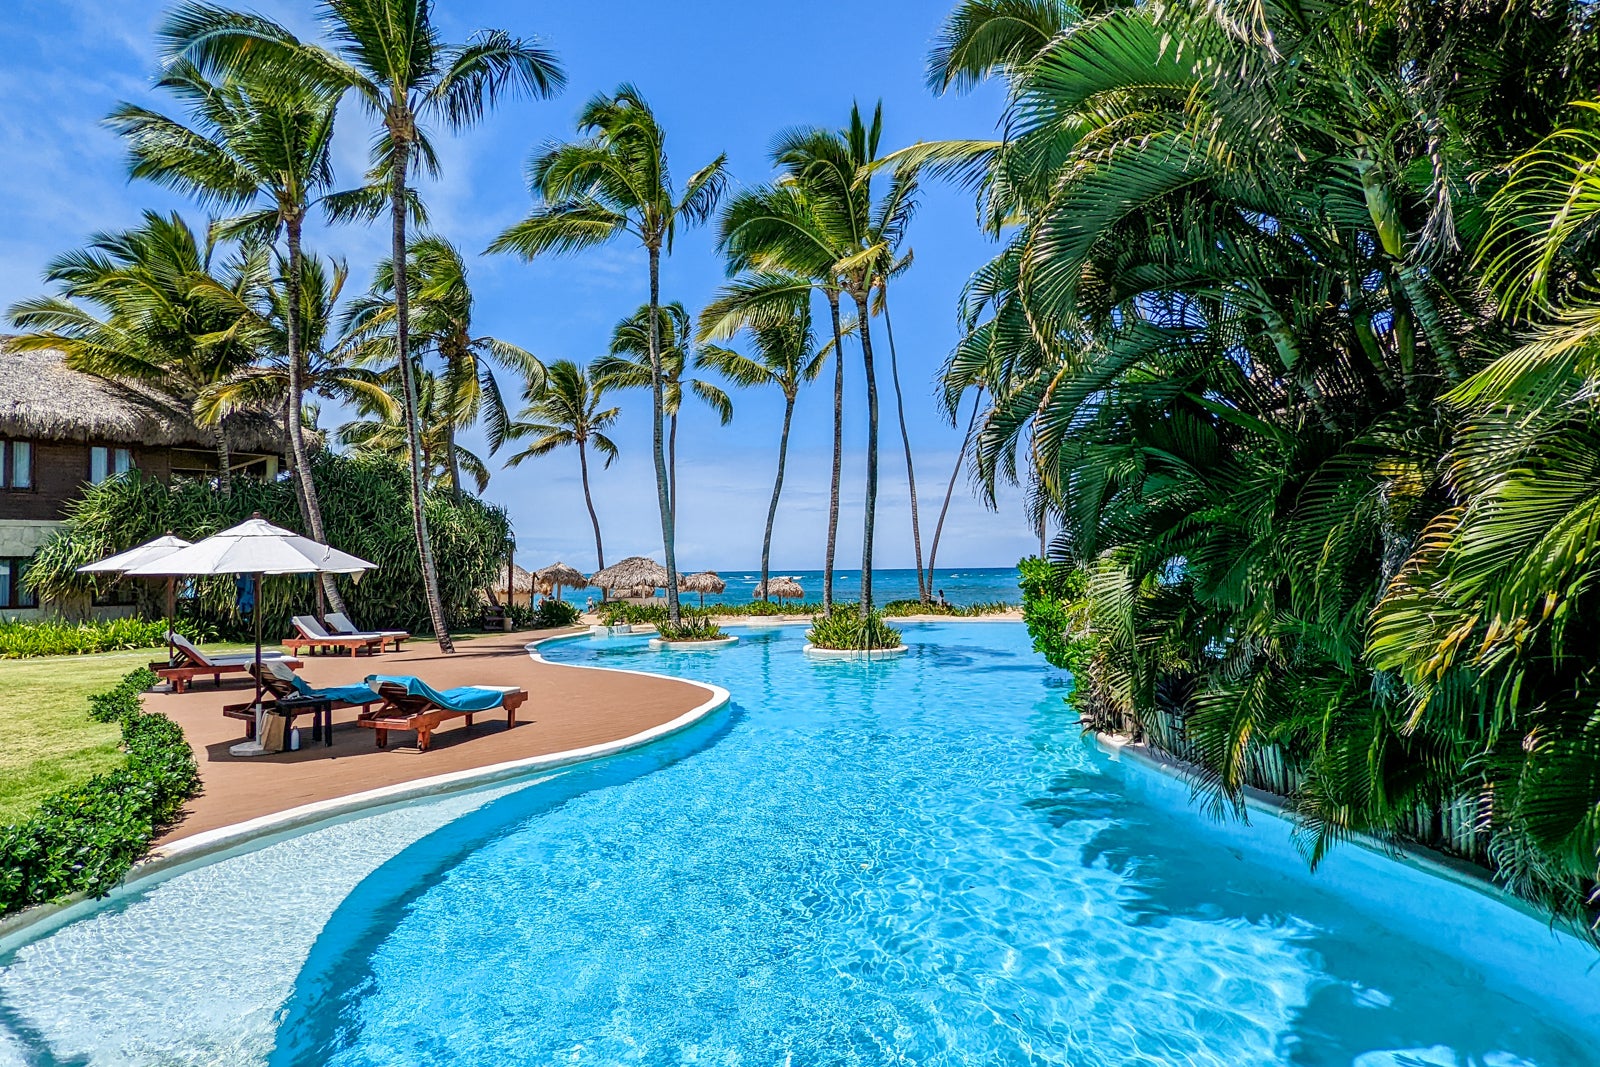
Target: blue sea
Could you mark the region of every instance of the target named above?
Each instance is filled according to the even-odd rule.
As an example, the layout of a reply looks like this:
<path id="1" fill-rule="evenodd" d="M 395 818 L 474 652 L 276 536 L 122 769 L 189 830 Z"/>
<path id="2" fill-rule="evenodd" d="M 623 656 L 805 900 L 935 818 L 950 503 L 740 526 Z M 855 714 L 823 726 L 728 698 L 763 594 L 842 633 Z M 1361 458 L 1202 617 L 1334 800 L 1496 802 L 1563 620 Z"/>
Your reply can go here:
<path id="1" fill-rule="evenodd" d="M 935 574 L 934 593 L 942 589 L 947 600 L 956 605 L 1002 602 L 1020 604 L 1019 573 L 1015 567 L 942 569 Z M 916 572 L 914 568 L 880 569 L 873 571 L 873 600 L 880 604 L 895 600 L 918 599 Z M 723 603 L 740 604 L 750 602 L 760 579 L 759 571 L 728 570 L 718 572 L 728 586 L 723 594 L 705 596 L 706 604 Z M 805 591 L 807 602 L 821 602 L 823 583 L 821 570 L 788 570 L 775 565 L 771 572 L 773 577 L 789 577 L 797 580 Z M 837 600 L 856 600 L 860 596 L 860 569 L 836 569 L 834 592 Z M 591 595 L 597 596 L 594 590 L 569 590 L 563 592 L 563 599 L 581 604 Z M 686 593 L 682 595 L 688 603 L 698 603 L 698 594 Z"/>

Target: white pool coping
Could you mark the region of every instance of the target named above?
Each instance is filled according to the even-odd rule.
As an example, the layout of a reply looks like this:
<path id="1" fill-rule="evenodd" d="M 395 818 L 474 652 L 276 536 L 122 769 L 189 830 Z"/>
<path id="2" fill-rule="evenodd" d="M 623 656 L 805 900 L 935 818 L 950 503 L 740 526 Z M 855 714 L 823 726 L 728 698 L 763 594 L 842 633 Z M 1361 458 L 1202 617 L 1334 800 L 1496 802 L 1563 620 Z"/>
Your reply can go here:
<path id="1" fill-rule="evenodd" d="M 583 664 L 560 664 L 571 669 L 604 671 L 688 684 L 709 692 L 707 699 L 672 720 L 619 739 L 578 748 L 440 774 L 309 803 L 204 832 L 160 846 L 134 865 L 105 897 L 95 898 L 79 893 L 59 902 L 33 906 L 0 922 L 0 952 L 11 950 L 146 884 L 234 854 L 266 840 L 409 801 L 467 791 L 639 748 L 692 726 L 732 701 L 728 690 L 710 683 L 649 672 Z M 545 637 L 524 647 L 535 662 L 545 662 L 536 649 L 550 642 L 589 638 L 588 631 Z"/>
<path id="2" fill-rule="evenodd" d="M 909 649 L 905 644 L 892 647 L 865 649 L 829 649 L 816 646 L 808 642 L 804 646 L 802 650 L 805 655 L 812 658 L 822 660 L 859 661 L 877 661 L 898 658 L 905 655 Z"/>

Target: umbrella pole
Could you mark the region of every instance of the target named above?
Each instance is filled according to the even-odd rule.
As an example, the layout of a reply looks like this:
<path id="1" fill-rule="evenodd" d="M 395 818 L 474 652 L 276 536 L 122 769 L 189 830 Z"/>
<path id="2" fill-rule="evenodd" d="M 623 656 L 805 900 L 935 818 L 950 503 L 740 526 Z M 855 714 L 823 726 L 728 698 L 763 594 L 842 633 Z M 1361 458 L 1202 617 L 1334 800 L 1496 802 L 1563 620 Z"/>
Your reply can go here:
<path id="1" fill-rule="evenodd" d="M 165 603 L 167 627 L 167 641 L 168 665 L 173 667 L 175 658 L 172 637 L 172 632 L 175 625 L 175 576 L 168 576 L 166 580 L 166 596 Z"/>
<path id="2" fill-rule="evenodd" d="M 253 606 L 255 637 L 255 671 L 254 675 L 255 689 L 253 701 L 258 714 L 258 728 L 259 730 L 260 708 L 262 690 L 260 676 L 262 669 L 262 626 L 261 619 L 262 597 L 262 574 L 258 572 L 254 575 Z M 258 731 L 257 738 L 259 742 L 261 736 Z"/>

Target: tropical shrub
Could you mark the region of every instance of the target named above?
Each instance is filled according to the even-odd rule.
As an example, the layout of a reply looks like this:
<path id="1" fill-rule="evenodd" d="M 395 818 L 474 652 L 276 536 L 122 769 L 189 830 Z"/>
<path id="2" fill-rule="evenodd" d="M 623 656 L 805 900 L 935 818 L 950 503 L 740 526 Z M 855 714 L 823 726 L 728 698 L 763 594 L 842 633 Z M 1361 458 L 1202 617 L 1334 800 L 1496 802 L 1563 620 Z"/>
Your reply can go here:
<path id="1" fill-rule="evenodd" d="M 303 532 L 293 482 L 237 479 L 228 497 L 197 481 L 179 479 L 170 486 L 134 473 L 89 488 L 68 510 L 66 529 L 41 548 L 28 572 L 33 588 L 44 600 L 71 601 L 100 591 L 96 578 L 76 573 L 76 567 L 171 531 L 195 541 L 259 514 L 271 523 Z M 329 543 L 378 565 L 359 579 L 338 578 L 351 615 L 361 624 L 426 632 L 430 623 L 411 523 L 407 468 L 385 456 L 365 453 L 317 456 L 312 473 L 322 504 Z M 503 564 L 508 525 L 504 512 L 466 494 L 457 503 L 447 488 L 428 493 L 427 508 L 442 597 L 451 626 L 465 626 L 476 620 L 482 608 L 479 591 L 491 583 Z M 252 630 L 236 609 L 236 580 L 229 576 L 194 580 L 185 595 L 184 614 L 225 637 L 250 638 Z M 263 630 L 269 639 L 289 632 L 289 617 L 315 601 L 313 578 L 293 576 L 267 579 L 261 595 Z"/>
<path id="2" fill-rule="evenodd" d="M 180 727 L 166 716 L 141 710 L 137 696 L 155 677 L 145 668 L 130 673 L 114 690 L 91 697 L 91 714 L 106 721 L 120 719 L 126 764 L 48 798 L 28 820 L 0 828 L 0 916 L 79 893 L 102 896 L 113 888 L 134 862 L 144 855 L 156 834 L 173 820 L 199 784 L 198 767 Z"/>
<path id="3" fill-rule="evenodd" d="M 577 624 L 581 618 L 582 612 L 576 605 L 546 596 L 532 613 L 531 623 L 533 627 L 539 629 L 569 627 Z"/>
<path id="4" fill-rule="evenodd" d="M 651 625 L 666 621 L 668 612 L 664 604 L 635 604 L 624 601 L 606 601 L 597 606 L 597 612 L 602 622 L 608 626 L 621 624 L 640 625 Z"/>
<path id="5" fill-rule="evenodd" d="M 930 615 L 957 618 L 970 618 L 1003 613 L 1011 610 L 1016 606 L 1002 601 L 977 603 L 969 605 L 948 604 L 941 606 L 936 603 L 924 603 L 919 600 L 904 599 L 891 601 L 883 605 L 881 611 L 886 618 Z"/>
<path id="6" fill-rule="evenodd" d="M 167 626 L 166 620 L 127 618 L 70 622 L 49 619 L 36 621 L 0 620 L 0 658 L 18 658 L 85 654 L 163 646 L 166 640 Z M 197 643 L 215 641 L 216 628 L 185 619 L 175 621 L 177 631 Z"/>
<path id="7" fill-rule="evenodd" d="M 836 650 L 866 650 L 898 647 L 902 641 L 900 631 L 886 624 L 882 612 L 874 611 L 864 620 L 855 606 L 839 604 L 829 614 L 814 616 L 806 639 L 817 648 Z"/>
<path id="8" fill-rule="evenodd" d="M 724 634 L 721 628 L 707 616 L 685 614 L 677 625 L 667 622 L 658 623 L 656 627 L 658 636 L 666 641 L 710 641 L 722 638 Z"/>

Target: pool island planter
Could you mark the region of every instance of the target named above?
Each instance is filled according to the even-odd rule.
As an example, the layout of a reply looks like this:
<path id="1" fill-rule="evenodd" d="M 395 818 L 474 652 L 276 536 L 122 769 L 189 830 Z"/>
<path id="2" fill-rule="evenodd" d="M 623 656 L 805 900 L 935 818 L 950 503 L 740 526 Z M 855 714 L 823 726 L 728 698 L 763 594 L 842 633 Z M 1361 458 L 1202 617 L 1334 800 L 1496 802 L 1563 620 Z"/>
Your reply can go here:
<path id="1" fill-rule="evenodd" d="M 671 640 L 653 636 L 648 643 L 650 649 L 664 651 L 706 651 L 717 650 L 728 647 L 738 642 L 738 637 L 733 634 L 709 640 Z"/>
<path id="2" fill-rule="evenodd" d="M 803 647 L 803 654 L 808 657 L 820 660 L 839 660 L 846 661 L 855 660 L 874 661 L 895 659 L 904 656 L 908 650 L 908 646 L 903 644 L 887 648 L 859 649 L 829 649 L 816 646 L 808 642 Z"/>

